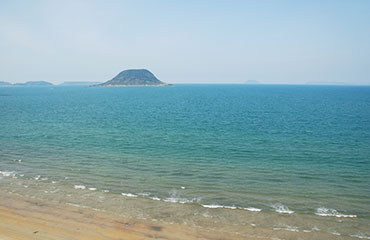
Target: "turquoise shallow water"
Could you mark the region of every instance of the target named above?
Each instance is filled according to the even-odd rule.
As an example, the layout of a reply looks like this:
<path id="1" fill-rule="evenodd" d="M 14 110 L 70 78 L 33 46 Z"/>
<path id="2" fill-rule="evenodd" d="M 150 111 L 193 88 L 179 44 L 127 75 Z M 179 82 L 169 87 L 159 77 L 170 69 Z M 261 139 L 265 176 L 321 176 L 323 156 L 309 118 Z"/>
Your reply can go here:
<path id="1" fill-rule="evenodd" d="M 222 217 L 226 218 L 233 207 L 242 210 L 259 210 L 263 213 L 277 214 L 276 219 L 292 216 L 316 217 L 326 224 L 345 218 L 349 225 L 339 225 L 334 228 L 348 227 L 347 235 L 369 237 L 370 201 L 370 87 L 262 85 L 178 85 L 171 87 L 149 87 L 105 88 L 83 87 L 0 88 L 0 186 L 5 189 L 45 197 L 45 190 L 41 192 L 41 186 L 49 192 L 54 185 L 85 201 L 92 192 L 107 190 L 111 197 L 134 198 L 136 202 L 160 199 L 161 203 L 197 206 L 210 209 L 223 207 Z M 271 223 L 272 227 L 279 228 L 277 223 Z"/>

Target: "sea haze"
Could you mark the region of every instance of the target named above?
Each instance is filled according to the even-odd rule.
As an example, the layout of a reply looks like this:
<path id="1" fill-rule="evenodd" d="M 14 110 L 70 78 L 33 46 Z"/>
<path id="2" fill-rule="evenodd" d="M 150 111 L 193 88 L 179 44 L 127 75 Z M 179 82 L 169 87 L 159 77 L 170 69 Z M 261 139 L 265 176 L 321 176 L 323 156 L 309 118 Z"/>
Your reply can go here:
<path id="1" fill-rule="evenodd" d="M 136 87 L 124 88 L 64 87 L 0 88 L 0 187 L 5 190 L 81 206 L 114 211 L 134 217 L 154 218 L 161 221 L 193 223 L 202 227 L 212 227 L 212 222 L 222 222 L 228 232 L 238 227 L 249 226 L 272 230 L 277 236 L 284 230 L 302 233 L 302 240 L 306 233 L 316 231 L 351 238 L 359 237 L 370 238 L 369 228 L 370 220 L 370 87 L 338 86 L 258 85 L 177 85 L 170 87 Z"/>

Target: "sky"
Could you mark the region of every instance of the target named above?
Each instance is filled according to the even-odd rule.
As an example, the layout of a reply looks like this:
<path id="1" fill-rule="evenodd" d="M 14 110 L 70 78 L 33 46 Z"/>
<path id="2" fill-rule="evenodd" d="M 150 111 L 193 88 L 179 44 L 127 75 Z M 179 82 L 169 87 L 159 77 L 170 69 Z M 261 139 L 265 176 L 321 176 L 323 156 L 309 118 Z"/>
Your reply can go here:
<path id="1" fill-rule="evenodd" d="M 370 0 L 333 0 L 291 1 L 285 0 L 257 1 L 193 1 L 137 0 L 133 1 L 53 0 L 0 0 L 0 81 L 7 81 L 12 83 L 30 81 L 47 81 L 57 84 L 67 81 L 94 81 L 103 82 L 111 79 L 122 70 L 136 68 L 146 68 L 163 81 L 169 83 L 241 83 L 250 80 L 273 84 L 305 84 L 309 82 L 321 83 L 365 85 L 370 84 Z"/>

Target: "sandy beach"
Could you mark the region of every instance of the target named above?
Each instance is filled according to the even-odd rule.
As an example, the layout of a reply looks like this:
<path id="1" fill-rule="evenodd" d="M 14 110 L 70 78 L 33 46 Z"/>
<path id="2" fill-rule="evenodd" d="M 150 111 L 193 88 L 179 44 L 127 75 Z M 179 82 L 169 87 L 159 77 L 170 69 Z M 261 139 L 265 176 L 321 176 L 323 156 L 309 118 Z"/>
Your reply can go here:
<path id="1" fill-rule="evenodd" d="M 0 191 L 0 240 L 17 239 L 23 240 L 30 239 L 53 239 L 57 240 L 66 239 L 87 239 L 91 240 L 106 239 L 128 239 L 132 240 L 141 239 L 171 239 L 175 240 L 186 239 L 247 239 L 236 235 L 222 232 L 208 232 L 195 228 L 182 225 L 157 223 L 158 222 L 129 219 L 124 219 L 101 211 L 62 204 L 56 204 L 33 198 L 28 198 Z"/>

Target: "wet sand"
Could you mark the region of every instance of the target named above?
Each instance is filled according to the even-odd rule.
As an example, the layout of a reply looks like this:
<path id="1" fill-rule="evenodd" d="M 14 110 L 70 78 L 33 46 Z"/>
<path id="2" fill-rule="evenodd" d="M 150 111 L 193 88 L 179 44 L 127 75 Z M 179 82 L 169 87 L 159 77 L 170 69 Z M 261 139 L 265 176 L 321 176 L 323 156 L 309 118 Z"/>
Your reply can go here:
<path id="1" fill-rule="evenodd" d="M 104 212 L 62 204 L 57 204 L 37 199 L 25 197 L 0 191 L 0 240 L 17 239 L 25 240 L 30 239 L 50 239 L 59 240 L 64 239 L 87 239 L 91 240 L 110 239 L 128 239 L 132 240 L 141 239 L 171 239 L 175 240 L 186 239 L 212 239 L 216 240 L 239 239 L 258 239 L 222 232 L 208 231 L 204 229 L 176 224 L 167 224 L 155 222 L 148 220 L 126 219 Z"/>

